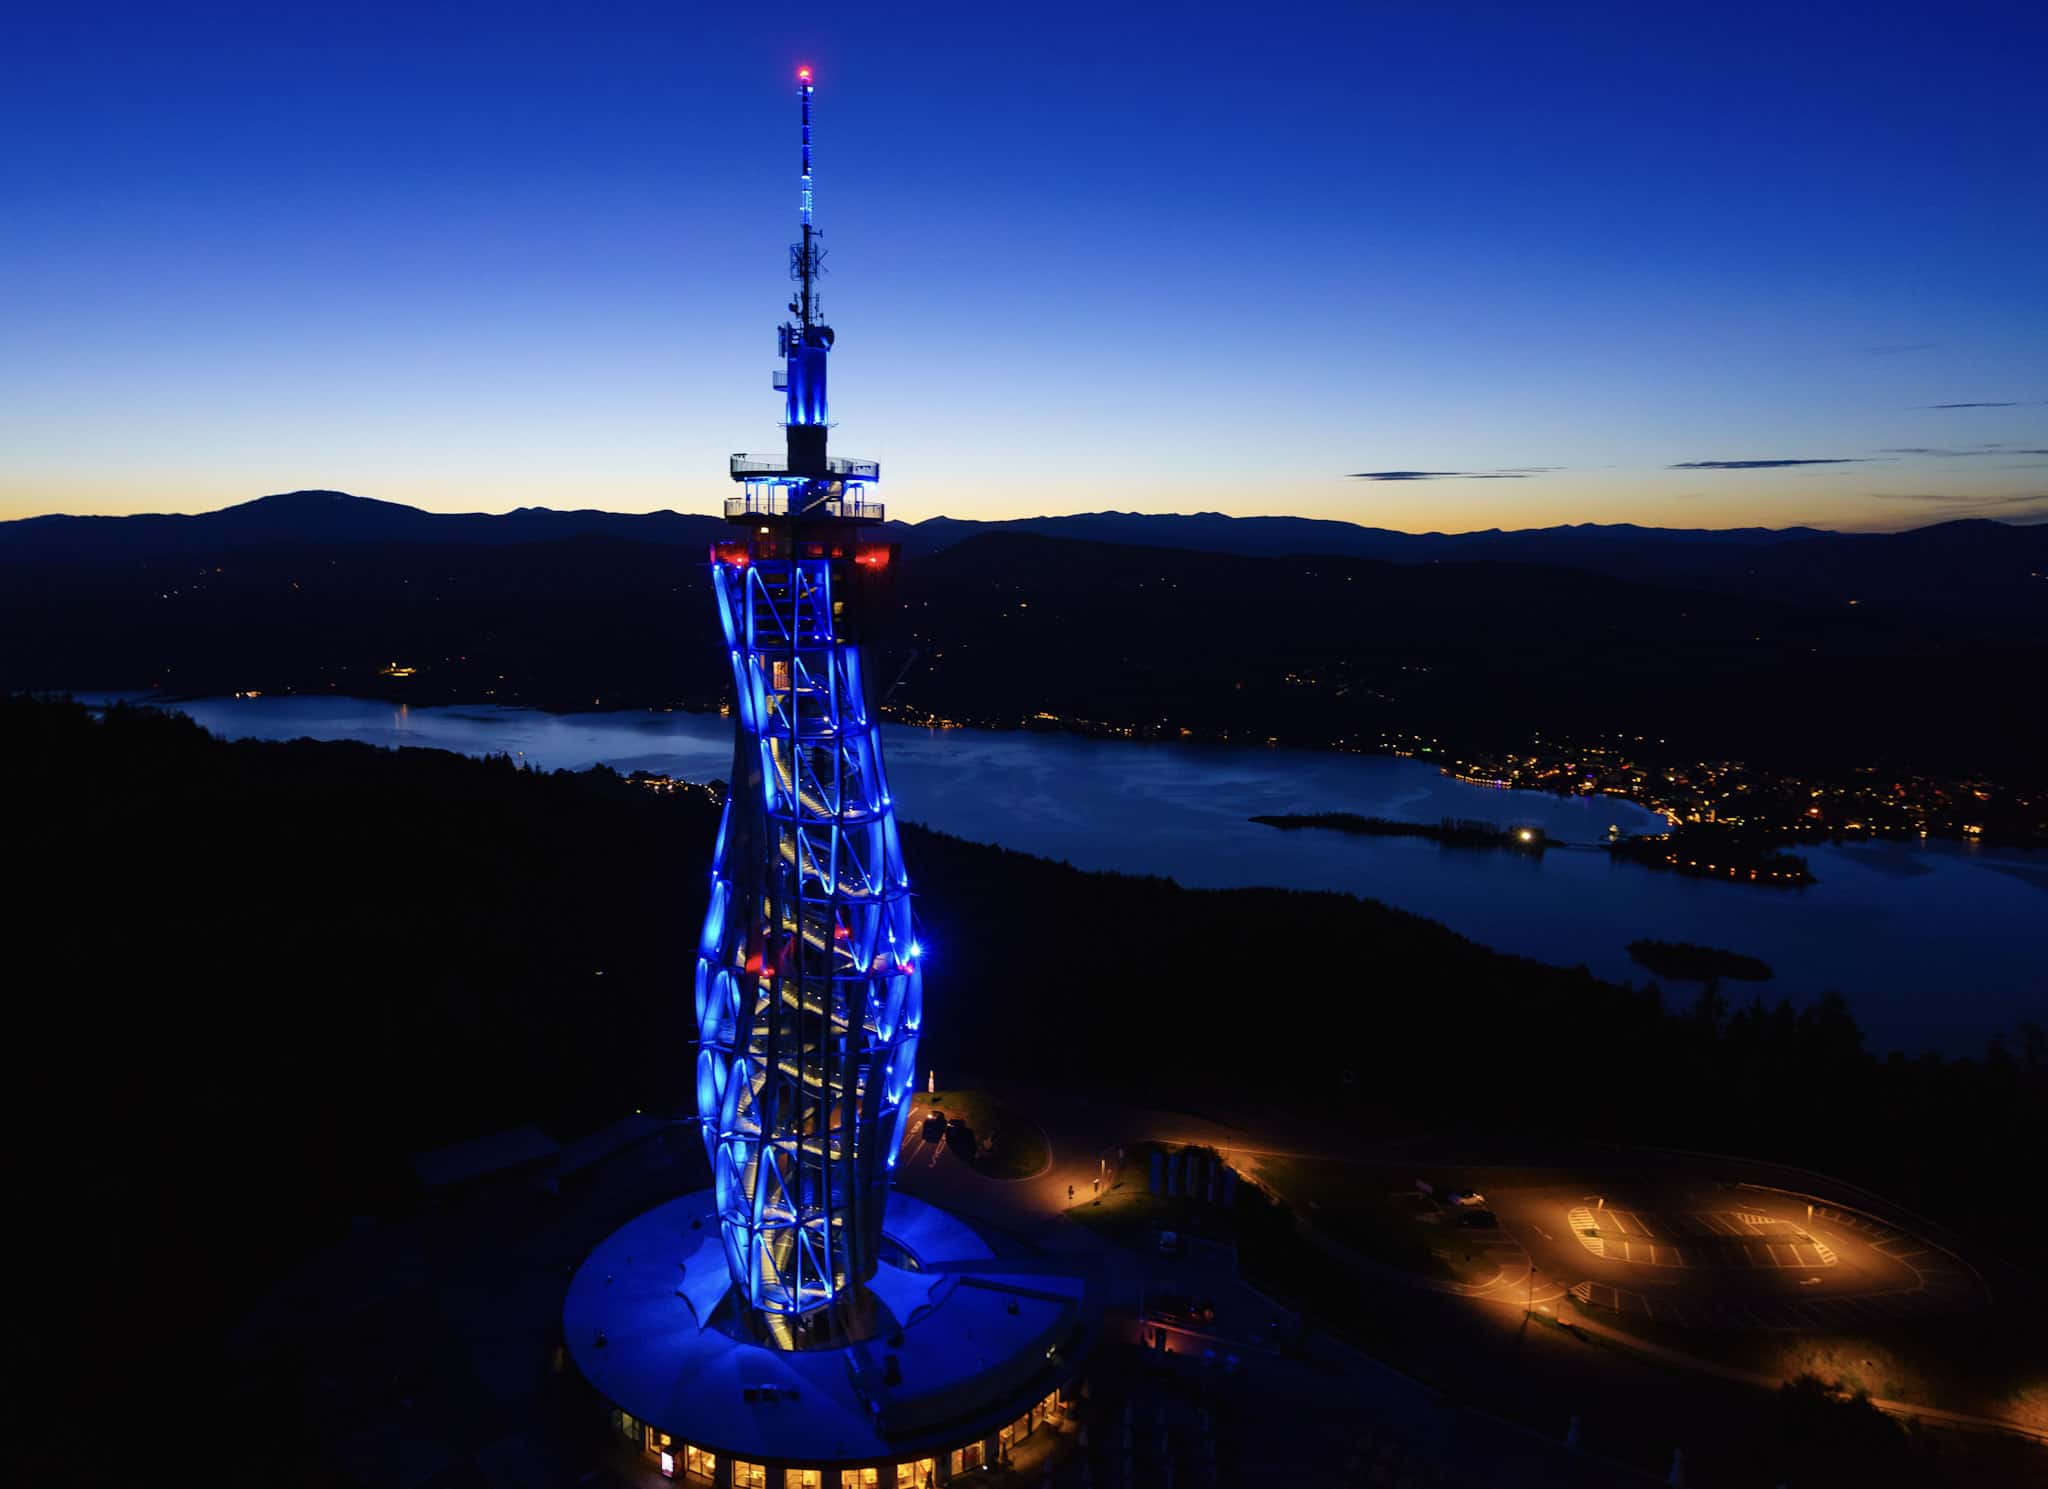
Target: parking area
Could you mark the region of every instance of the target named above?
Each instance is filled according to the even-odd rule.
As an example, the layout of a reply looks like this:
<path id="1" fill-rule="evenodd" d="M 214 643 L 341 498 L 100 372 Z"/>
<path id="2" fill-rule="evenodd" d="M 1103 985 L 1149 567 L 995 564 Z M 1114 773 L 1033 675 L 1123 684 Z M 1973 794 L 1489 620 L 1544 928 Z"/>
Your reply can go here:
<path id="1" fill-rule="evenodd" d="M 1686 1268 L 1805 1269 L 1835 1267 L 1839 1255 L 1825 1239 L 1796 1222 L 1764 1214 L 1736 1210 L 1651 1214 L 1614 1207 L 1596 1208 L 1583 1204 L 1570 1208 L 1569 1225 L 1583 1248 L 1594 1257 L 1650 1266 Z"/>
<path id="2" fill-rule="evenodd" d="M 1929 1242 L 1866 1215 L 1789 1193 L 1683 1175 L 1617 1183 L 1610 1175 L 1600 1192 L 1571 1192 L 1571 1186 L 1489 1186 L 1489 1202 L 1507 1232 L 1527 1248 L 1539 1277 L 1571 1295 L 1580 1307 L 1682 1327 L 1769 1332 L 1822 1332 L 1968 1310 L 1988 1301 L 1982 1282 L 1963 1260 Z"/>

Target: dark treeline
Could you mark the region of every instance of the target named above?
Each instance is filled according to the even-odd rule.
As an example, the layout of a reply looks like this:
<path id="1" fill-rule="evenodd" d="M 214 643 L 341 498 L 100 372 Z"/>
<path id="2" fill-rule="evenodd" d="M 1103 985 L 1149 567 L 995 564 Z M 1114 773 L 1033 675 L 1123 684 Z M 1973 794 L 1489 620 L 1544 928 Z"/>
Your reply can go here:
<path id="1" fill-rule="evenodd" d="M 697 794 L 655 795 L 602 770 L 550 777 L 441 753 L 333 744 L 221 743 L 179 717 L 16 699 L 0 703 L 0 769 L 17 886 L 10 906 L 16 1163 L 31 1236 L 74 1285 L 34 1304 L 65 1310 L 43 1324 L 114 1376 L 172 1338 L 204 1333 L 291 1256 L 360 1215 L 405 1206 L 410 1152 L 528 1120 L 570 1136 L 634 1108 L 688 1109 L 692 964 L 715 811 Z M 1151 1104 L 1258 1101 L 1365 1134 L 1478 1129 L 1696 1147 L 1803 1163 L 1865 1183 L 2034 1262 L 2043 1233 L 2011 1225 L 2013 1155 L 2048 1125 L 2048 1048 L 2038 1027 L 1979 1059 L 1879 1058 L 1866 1050 L 1845 1004 L 1667 1007 L 1657 994 L 1491 952 L 1420 918 L 1347 896 L 1277 891 L 1187 891 L 1167 881 L 1101 875 L 929 832 L 905 830 L 930 961 L 925 1063 L 950 1070 L 1076 1086 Z M 1600 1101 L 1574 1094 L 1597 1073 Z"/>

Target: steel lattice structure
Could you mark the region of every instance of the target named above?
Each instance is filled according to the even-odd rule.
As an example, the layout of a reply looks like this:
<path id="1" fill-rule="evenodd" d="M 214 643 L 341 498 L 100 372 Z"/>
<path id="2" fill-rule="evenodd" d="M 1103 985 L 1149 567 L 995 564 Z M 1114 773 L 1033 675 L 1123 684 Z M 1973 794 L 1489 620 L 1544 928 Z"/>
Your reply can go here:
<path id="1" fill-rule="evenodd" d="M 735 753 L 695 977 L 699 1048 L 695 1086 L 729 1271 L 740 1297 L 766 1315 L 803 1315 L 832 1304 L 874 1273 L 894 1159 L 909 1110 L 922 1001 L 920 957 L 905 866 L 856 638 L 862 596 L 889 566 L 893 549 L 861 541 L 860 525 L 883 516 L 867 493 L 878 467 L 826 456 L 826 364 L 834 333 L 819 321 L 815 285 L 823 256 L 811 218 L 811 76 L 798 74 L 803 123 L 802 241 L 792 247 L 792 321 L 780 327 L 787 455 L 732 457 L 731 474 L 745 486 L 725 507 L 745 536 L 713 548 L 711 578 L 735 685 Z"/>

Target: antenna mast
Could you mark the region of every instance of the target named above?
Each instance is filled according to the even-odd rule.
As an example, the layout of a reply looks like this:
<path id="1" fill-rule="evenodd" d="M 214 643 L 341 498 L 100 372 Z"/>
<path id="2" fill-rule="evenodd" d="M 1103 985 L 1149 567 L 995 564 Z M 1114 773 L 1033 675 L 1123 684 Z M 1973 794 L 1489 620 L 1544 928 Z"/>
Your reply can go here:
<path id="1" fill-rule="evenodd" d="M 812 104 L 814 85 L 811 68 L 800 67 L 797 74 L 801 113 L 801 156 L 800 201 L 801 243 L 792 246 L 792 277 L 800 282 L 800 294 L 790 308 L 799 318 L 800 327 L 809 328 L 817 324 L 818 311 L 815 281 L 821 272 L 822 247 L 815 242 L 812 161 Z"/>

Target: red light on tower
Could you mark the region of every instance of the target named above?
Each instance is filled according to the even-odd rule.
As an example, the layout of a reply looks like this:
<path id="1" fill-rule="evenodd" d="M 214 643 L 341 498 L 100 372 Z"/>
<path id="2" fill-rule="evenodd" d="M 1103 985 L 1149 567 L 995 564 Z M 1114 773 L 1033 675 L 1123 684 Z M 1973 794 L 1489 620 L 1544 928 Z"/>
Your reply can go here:
<path id="1" fill-rule="evenodd" d="M 812 80 L 812 69 L 807 66 L 800 66 L 797 71 L 797 78 L 799 82 L 809 84 Z"/>

